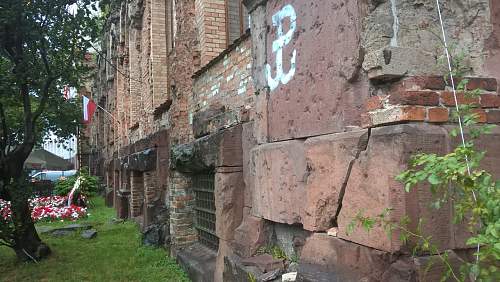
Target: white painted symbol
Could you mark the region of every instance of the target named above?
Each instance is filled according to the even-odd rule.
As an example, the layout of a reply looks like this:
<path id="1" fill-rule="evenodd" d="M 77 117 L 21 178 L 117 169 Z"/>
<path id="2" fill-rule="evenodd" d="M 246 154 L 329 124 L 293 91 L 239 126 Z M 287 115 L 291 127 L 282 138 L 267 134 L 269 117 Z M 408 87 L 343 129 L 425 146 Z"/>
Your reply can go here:
<path id="1" fill-rule="evenodd" d="M 272 49 L 273 53 L 276 53 L 276 77 L 272 78 L 272 70 L 269 64 L 266 65 L 266 72 L 269 88 L 272 91 L 278 87 L 280 82 L 283 84 L 287 84 L 291 80 L 295 73 L 296 54 L 298 54 L 294 48 L 292 56 L 290 69 L 286 75 L 283 71 L 283 47 L 289 44 L 296 29 L 296 13 L 293 7 L 289 4 L 281 9 L 278 13 L 274 14 L 272 18 L 273 26 L 277 26 L 277 39 L 272 42 Z M 283 35 L 283 20 L 288 17 L 290 21 L 290 27 L 287 33 Z"/>

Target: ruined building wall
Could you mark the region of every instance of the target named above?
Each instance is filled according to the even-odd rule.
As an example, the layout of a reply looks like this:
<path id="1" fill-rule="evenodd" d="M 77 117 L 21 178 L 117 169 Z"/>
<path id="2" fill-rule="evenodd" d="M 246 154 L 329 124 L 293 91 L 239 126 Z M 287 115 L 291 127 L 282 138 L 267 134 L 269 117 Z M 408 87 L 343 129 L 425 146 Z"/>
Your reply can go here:
<path id="1" fill-rule="evenodd" d="M 143 224 L 145 235 L 159 231 L 175 256 L 194 281 L 246 281 L 250 272 L 259 279 L 275 271 L 297 271 L 302 281 L 327 281 L 335 276 L 341 281 L 436 281 L 443 270 L 437 265 L 425 273 L 425 263 L 431 258 L 422 253 L 410 258 L 412 243 L 402 245 L 396 231 L 390 238 L 379 225 L 369 233 L 361 229 L 346 232 L 351 221 L 361 210 L 368 216 L 380 214 L 385 208 L 393 208 L 388 220 L 398 222 L 405 214 L 414 220 L 424 218 L 424 229 L 443 250 L 451 250 L 453 263 L 457 263 L 469 252 L 464 243 L 466 232 L 462 226 L 452 224 L 452 208 L 448 205 L 438 211 L 428 211 L 431 196 L 424 187 L 407 194 L 394 176 L 406 169 L 410 156 L 417 152 L 447 153 L 458 143 L 448 135 L 454 124 L 450 116 L 454 106 L 448 82 L 443 79 L 446 69 L 439 63 L 443 53 L 435 1 L 379 0 L 336 1 L 318 0 L 244 0 L 244 8 L 239 1 L 191 0 L 144 1 L 115 1 L 104 35 L 103 52 L 116 63 L 117 69 L 110 68 L 101 58 L 94 96 L 119 118 L 120 124 L 108 123 L 101 112 L 95 122 L 93 141 L 100 146 L 100 165 L 112 176 L 107 178 L 119 216 L 133 218 Z M 467 52 L 466 75 L 471 77 L 469 87 L 480 89 L 481 97 L 470 102 L 459 93 L 460 103 L 476 102 L 481 123 L 500 124 L 499 69 L 499 5 L 495 0 L 442 1 L 446 32 L 450 43 Z M 499 178 L 499 130 L 477 142 L 480 148 L 488 150 L 483 166 Z M 278 246 L 294 265 L 258 253 L 265 246 Z M 234 15 L 239 3 L 241 14 Z"/>
<path id="2" fill-rule="evenodd" d="M 155 109 L 168 100 L 169 94 L 167 84 L 167 44 L 165 40 L 166 24 L 166 1 L 147 0 L 143 1 L 111 1 L 109 8 L 109 13 L 102 37 L 98 70 L 92 95 L 108 113 L 98 109 L 90 130 L 99 133 L 94 135 L 94 148 L 99 154 L 95 172 L 101 174 L 106 181 L 108 191 L 107 202 L 116 206 L 120 217 L 133 217 L 144 227 L 155 221 L 155 216 L 164 206 L 166 186 L 166 174 L 165 169 L 157 169 L 168 157 L 168 132 L 156 129 L 154 122 Z"/>

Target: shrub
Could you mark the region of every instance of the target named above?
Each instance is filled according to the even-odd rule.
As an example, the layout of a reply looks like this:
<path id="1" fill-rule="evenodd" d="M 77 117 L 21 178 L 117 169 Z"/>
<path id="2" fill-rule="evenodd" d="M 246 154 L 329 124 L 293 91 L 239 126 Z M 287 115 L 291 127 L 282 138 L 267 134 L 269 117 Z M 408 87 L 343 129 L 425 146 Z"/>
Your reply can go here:
<path id="1" fill-rule="evenodd" d="M 99 181 L 98 177 L 92 176 L 86 167 L 80 169 L 80 171 L 75 175 L 67 178 L 56 183 L 54 190 L 56 195 L 64 196 L 68 195 L 71 191 L 78 177 L 80 177 L 81 181 L 79 189 L 75 193 L 73 199 L 78 199 L 80 195 L 84 196 L 84 197 L 88 198 L 95 195 L 98 191 L 99 187 Z"/>

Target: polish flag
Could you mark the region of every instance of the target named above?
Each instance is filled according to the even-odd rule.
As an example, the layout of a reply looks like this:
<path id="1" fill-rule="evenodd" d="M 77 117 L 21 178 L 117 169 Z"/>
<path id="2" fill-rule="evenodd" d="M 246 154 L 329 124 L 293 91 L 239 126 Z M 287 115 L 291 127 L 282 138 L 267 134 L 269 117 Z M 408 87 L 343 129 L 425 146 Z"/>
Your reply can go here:
<path id="1" fill-rule="evenodd" d="M 86 123 L 90 123 L 93 115 L 96 109 L 96 104 L 91 100 L 85 96 L 83 96 L 83 122 Z"/>

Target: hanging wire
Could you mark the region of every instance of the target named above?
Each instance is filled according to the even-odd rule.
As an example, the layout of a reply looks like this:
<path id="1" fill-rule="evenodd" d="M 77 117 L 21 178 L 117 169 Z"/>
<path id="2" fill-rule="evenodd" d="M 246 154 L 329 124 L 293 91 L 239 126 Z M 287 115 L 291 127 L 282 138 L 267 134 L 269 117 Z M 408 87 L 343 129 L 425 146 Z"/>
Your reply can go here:
<path id="1" fill-rule="evenodd" d="M 457 113 L 460 132 L 461 140 L 463 146 L 465 149 L 466 145 L 462 120 L 460 113 L 455 84 L 452 67 L 451 58 L 448 46 L 446 37 L 444 24 L 439 0 L 436 0 L 436 2 L 442 34 L 445 52 L 447 60 L 452 89 L 454 98 L 455 106 Z M 465 157 L 468 175 L 471 176 L 471 170 L 469 160 L 467 154 Z M 478 242 L 477 246 L 476 259 L 476 266 L 479 262 L 479 257 L 480 245 Z M 474 190 L 472 190 L 473 199 L 477 202 L 477 198 Z"/>

